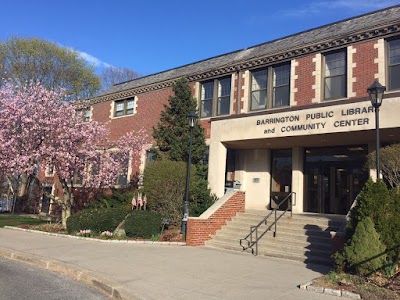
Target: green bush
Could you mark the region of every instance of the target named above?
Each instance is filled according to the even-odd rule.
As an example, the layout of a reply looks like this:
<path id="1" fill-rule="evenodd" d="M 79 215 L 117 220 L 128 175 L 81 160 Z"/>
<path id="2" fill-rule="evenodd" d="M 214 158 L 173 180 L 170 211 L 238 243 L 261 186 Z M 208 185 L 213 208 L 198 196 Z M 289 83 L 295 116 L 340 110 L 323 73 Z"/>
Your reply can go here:
<path id="1" fill-rule="evenodd" d="M 112 193 L 113 194 L 104 196 L 101 198 L 96 200 L 90 204 L 89 208 L 113 208 L 123 206 L 129 207 L 131 205 L 131 201 L 133 196 L 133 191 L 121 189 L 112 189 Z"/>
<path id="2" fill-rule="evenodd" d="M 195 217 L 199 216 L 211 206 L 217 199 L 216 194 L 211 194 L 211 190 L 208 187 L 207 175 L 208 169 L 206 165 L 201 164 L 197 164 L 196 167 L 195 183 L 192 191 L 193 199 L 190 205 L 190 215 Z"/>
<path id="3" fill-rule="evenodd" d="M 168 219 L 173 223 L 178 223 L 182 218 L 182 210 L 186 184 L 186 163 L 166 160 L 162 160 L 149 163 L 145 168 L 143 182 L 144 188 L 144 192 L 147 196 L 148 206 L 150 210 L 158 212 L 162 217 Z M 195 167 L 192 165 L 191 172 L 190 190 L 193 190 L 195 175 Z"/>
<path id="4" fill-rule="evenodd" d="M 355 229 L 359 223 L 367 217 L 371 218 L 375 226 L 375 227 L 387 249 L 390 260 L 395 261 L 399 260 L 400 244 L 400 195 L 398 194 L 396 189 L 389 191 L 385 183 L 381 180 L 379 180 L 375 183 L 370 179 L 363 188 L 357 200 L 357 204 L 351 212 L 348 230 L 348 237 L 351 237 L 355 233 Z"/>
<path id="5" fill-rule="evenodd" d="M 114 231 L 121 221 L 123 221 L 129 211 L 126 207 L 119 207 L 115 208 L 100 208 L 88 209 L 82 210 L 74 214 L 67 219 L 67 230 L 69 234 L 73 233 L 81 231 L 79 230 L 89 229 L 93 232 L 99 233 L 105 231 Z"/>
<path id="6" fill-rule="evenodd" d="M 153 236 L 160 234 L 161 228 L 161 215 L 153 211 L 149 211 L 137 210 L 127 217 L 125 221 L 125 228 L 126 236 L 131 237 L 151 238 Z"/>
<path id="7" fill-rule="evenodd" d="M 343 250 L 343 255 L 345 258 L 349 267 L 354 270 L 360 275 L 369 275 L 384 266 L 386 261 L 385 246 L 381 241 L 379 235 L 375 229 L 374 222 L 370 217 L 366 217 L 358 223 L 353 236 Z"/>

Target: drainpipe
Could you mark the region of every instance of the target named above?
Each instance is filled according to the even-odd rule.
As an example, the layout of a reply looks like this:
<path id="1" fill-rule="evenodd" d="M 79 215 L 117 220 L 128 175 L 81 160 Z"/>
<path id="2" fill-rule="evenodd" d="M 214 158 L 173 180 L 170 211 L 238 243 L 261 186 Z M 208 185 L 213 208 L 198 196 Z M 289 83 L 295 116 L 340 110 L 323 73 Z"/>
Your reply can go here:
<path id="1" fill-rule="evenodd" d="M 237 104 L 237 110 L 236 114 L 240 114 L 240 99 L 241 85 L 240 70 L 240 66 L 236 66 L 237 85 Z"/>

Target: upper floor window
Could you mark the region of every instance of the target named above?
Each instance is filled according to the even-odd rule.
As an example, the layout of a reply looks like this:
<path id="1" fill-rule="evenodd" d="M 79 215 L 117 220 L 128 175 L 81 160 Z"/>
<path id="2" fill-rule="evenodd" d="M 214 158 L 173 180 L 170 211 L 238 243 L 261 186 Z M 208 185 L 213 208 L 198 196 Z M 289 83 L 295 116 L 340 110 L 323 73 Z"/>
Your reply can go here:
<path id="1" fill-rule="evenodd" d="M 134 112 L 134 98 L 129 98 L 127 99 L 115 101 L 115 104 L 114 117 L 116 117 L 133 114 Z"/>
<path id="2" fill-rule="evenodd" d="M 84 122 L 89 122 L 91 118 L 92 112 L 91 113 L 91 108 L 88 108 L 83 111 L 83 116 Z"/>
<path id="3" fill-rule="evenodd" d="M 392 40 L 388 42 L 389 46 L 389 50 L 388 57 L 389 55 L 388 63 L 388 67 L 389 85 L 388 89 L 393 90 L 400 89 L 400 39 L 395 39 L 397 40 Z"/>
<path id="4" fill-rule="evenodd" d="M 216 115 L 225 115 L 230 113 L 230 105 L 231 83 L 231 77 L 224 77 L 226 78 L 217 79 L 209 81 L 202 83 L 201 94 L 200 115 L 202 118 L 209 117 Z"/>
<path id="5" fill-rule="evenodd" d="M 343 98 L 347 97 L 347 75 L 346 50 L 325 54 L 324 58 L 325 62 L 324 75 L 324 100 Z"/>
<path id="6" fill-rule="evenodd" d="M 275 107 L 288 106 L 290 102 L 290 63 L 287 63 L 270 67 L 252 72 L 251 83 L 251 110 L 257 110 Z"/>

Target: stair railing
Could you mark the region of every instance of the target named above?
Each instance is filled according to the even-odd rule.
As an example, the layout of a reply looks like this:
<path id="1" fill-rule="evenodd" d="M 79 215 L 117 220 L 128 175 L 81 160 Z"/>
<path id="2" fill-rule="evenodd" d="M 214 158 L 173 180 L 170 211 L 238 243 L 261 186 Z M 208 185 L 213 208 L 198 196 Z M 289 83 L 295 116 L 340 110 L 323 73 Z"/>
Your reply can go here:
<path id="1" fill-rule="evenodd" d="M 277 234 L 277 223 L 282 216 L 287 212 L 290 211 L 290 216 L 292 216 L 292 208 L 296 202 L 296 192 L 291 192 L 266 216 L 256 225 L 250 227 L 250 233 L 244 238 L 240 240 L 240 245 L 244 251 L 250 248 L 253 255 L 258 255 L 258 241 L 269 231 L 273 229 L 273 234 L 275 238 Z M 259 235 L 258 228 L 263 224 L 268 225 L 268 220 L 271 216 L 275 216 L 273 222 Z M 287 206 L 285 210 L 279 211 L 281 212 L 278 216 L 278 210 L 287 202 Z"/>

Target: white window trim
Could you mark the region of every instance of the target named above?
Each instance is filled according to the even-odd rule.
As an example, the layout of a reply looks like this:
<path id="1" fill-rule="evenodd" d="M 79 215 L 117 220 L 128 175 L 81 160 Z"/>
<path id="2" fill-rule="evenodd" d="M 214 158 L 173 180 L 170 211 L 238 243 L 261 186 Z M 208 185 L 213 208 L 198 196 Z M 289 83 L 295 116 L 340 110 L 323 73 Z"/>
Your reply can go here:
<path id="1" fill-rule="evenodd" d="M 116 119 L 128 117 L 134 116 L 137 112 L 138 101 L 139 97 L 137 96 L 132 96 L 134 97 L 131 97 L 120 99 L 113 100 L 110 104 L 110 114 L 109 118 L 112 119 Z M 115 116 L 115 103 L 119 101 L 131 99 L 132 98 L 133 98 L 134 102 L 133 112 L 134 113 L 125 115 L 119 116 Z"/>

